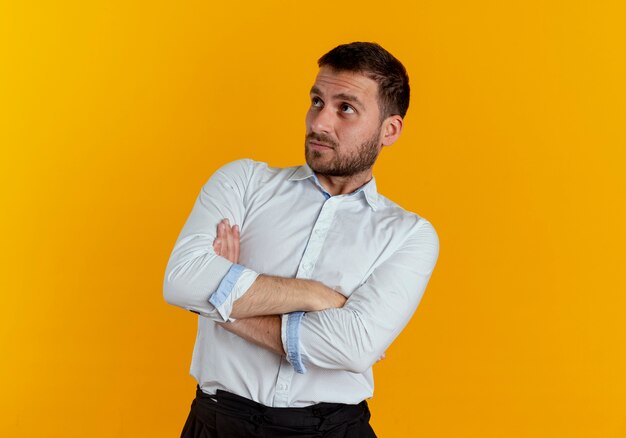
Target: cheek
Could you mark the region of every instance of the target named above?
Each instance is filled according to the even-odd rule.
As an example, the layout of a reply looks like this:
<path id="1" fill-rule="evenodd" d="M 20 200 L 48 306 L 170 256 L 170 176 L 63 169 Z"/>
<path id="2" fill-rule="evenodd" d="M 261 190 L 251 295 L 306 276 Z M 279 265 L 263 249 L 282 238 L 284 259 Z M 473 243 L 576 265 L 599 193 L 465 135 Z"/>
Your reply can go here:
<path id="1" fill-rule="evenodd" d="M 342 129 L 337 133 L 345 142 L 350 143 L 358 143 L 360 139 L 364 136 L 364 129 L 354 126 L 348 123 L 347 123 L 342 126 Z"/>

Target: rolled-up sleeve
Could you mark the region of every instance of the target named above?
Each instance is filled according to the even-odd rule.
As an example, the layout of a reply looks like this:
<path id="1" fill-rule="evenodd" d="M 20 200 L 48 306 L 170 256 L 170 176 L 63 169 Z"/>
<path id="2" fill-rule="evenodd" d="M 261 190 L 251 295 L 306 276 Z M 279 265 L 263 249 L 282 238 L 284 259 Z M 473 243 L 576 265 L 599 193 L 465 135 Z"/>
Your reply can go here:
<path id="1" fill-rule="evenodd" d="M 300 311 L 282 315 L 281 322 L 281 338 L 287 361 L 291 364 L 296 372 L 303 374 L 307 371 L 302 360 L 302 355 L 300 349 L 300 332 L 301 321 L 304 316 L 305 312 Z"/>
<path id="2" fill-rule="evenodd" d="M 233 303 L 245 293 L 257 277 L 257 273 L 217 255 L 213 249 L 213 242 L 216 237 L 217 226 L 222 219 L 227 218 L 233 224 L 239 224 L 243 231 L 245 226 L 242 222 L 245 215 L 245 195 L 251 175 L 252 162 L 248 160 L 238 160 L 224 166 L 217 171 L 202 188 L 191 212 L 175 244 L 166 268 L 163 291 L 165 300 L 169 303 L 202 315 L 217 321 L 229 321 Z"/>
<path id="3" fill-rule="evenodd" d="M 351 294 L 344 307 L 316 312 L 310 312 L 303 315 L 291 314 L 283 318 L 283 343 L 288 359 L 298 373 L 304 373 L 307 365 L 330 369 L 340 369 L 362 374 L 377 361 L 410 320 L 422 297 L 438 258 L 439 242 L 436 232 L 428 221 L 421 219 L 400 248 L 371 273 L 367 280 Z"/>

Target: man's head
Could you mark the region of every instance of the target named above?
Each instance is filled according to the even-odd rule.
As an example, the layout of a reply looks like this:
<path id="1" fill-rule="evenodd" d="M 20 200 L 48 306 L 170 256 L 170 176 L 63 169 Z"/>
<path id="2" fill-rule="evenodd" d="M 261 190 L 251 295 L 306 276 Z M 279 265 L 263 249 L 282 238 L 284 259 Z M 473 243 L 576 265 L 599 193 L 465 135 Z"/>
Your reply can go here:
<path id="1" fill-rule="evenodd" d="M 305 147 L 307 164 L 319 175 L 331 177 L 353 177 L 359 175 L 366 181 L 371 177 L 371 169 L 382 147 L 393 144 L 400 135 L 409 101 L 409 89 L 407 73 L 401 63 L 382 47 L 373 43 L 353 43 L 339 46 L 329 52 L 318 61 L 320 69 L 311 91 L 311 104 L 306 119 L 307 129 Z"/>
<path id="2" fill-rule="evenodd" d="M 321 57 L 318 61 L 319 68 L 326 66 L 336 71 L 342 71 L 360 73 L 374 80 L 378 85 L 378 98 L 381 115 L 381 120 L 393 115 L 397 115 L 404 118 L 408 109 L 410 96 L 409 78 L 403 65 L 392 54 L 376 43 L 364 42 L 355 42 L 348 44 L 339 45 Z"/>

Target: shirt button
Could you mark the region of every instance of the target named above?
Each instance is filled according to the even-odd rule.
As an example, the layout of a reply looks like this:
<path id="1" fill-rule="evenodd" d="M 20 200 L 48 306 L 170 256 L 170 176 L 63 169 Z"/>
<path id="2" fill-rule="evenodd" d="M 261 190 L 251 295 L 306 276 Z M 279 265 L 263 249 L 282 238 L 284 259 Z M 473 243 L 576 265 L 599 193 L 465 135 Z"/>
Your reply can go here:
<path id="1" fill-rule="evenodd" d="M 324 233 L 323 232 L 321 229 L 317 229 L 314 231 L 315 235 L 320 236 Z"/>
<path id="2" fill-rule="evenodd" d="M 309 271 L 312 269 L 313 265 L 311 263 L 307 263 L 303 265 L 304 270 Z"/>

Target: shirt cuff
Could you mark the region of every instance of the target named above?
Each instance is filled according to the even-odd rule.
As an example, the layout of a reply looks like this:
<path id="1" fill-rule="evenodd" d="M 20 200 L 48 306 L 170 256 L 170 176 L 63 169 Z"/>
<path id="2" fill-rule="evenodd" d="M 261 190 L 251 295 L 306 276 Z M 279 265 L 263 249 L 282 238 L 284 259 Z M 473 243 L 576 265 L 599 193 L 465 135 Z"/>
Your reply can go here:
<path id="1" fill-rule="evenodd" d="M 216 290 L 209 299 L 209 303 L 213 305 L 221 317 L 224 322 L 229 321 L 235 321 L 230 316 L 234 302 L 245 294 L 245 293 L 255 281 L 259 274 L 239 264 L 233 264 L 220 283 Z"/>
<path id="2" fill-rule="evenodd" d="M 281 336 L 287 360 L 293 367 L 296 372 L 300 374 L 306 373 L 306 369 L 302 360 L 300 345 L 300 328 L 304 312 L 293 312 L 282 316 L 281 327 Z"/>

